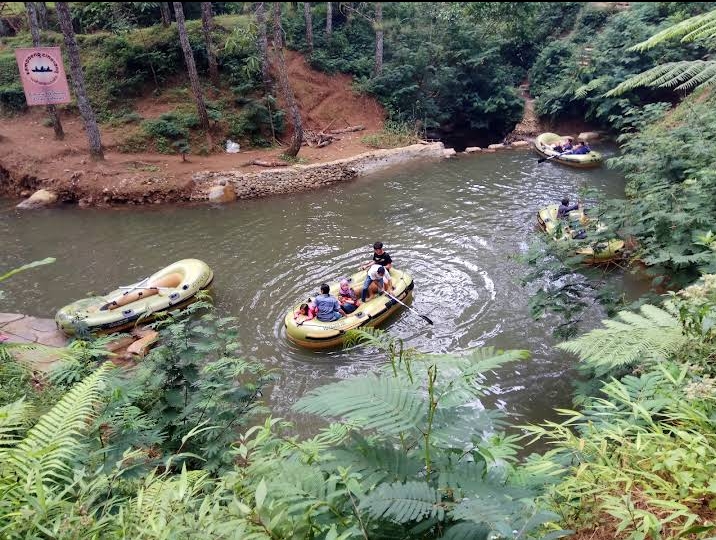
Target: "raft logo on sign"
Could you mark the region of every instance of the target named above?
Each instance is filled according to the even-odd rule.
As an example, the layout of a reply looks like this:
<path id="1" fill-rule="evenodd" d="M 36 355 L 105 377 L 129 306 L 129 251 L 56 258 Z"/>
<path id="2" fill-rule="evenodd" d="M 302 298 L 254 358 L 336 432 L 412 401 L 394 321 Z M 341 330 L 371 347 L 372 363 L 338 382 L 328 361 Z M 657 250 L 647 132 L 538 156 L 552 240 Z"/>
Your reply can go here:
<path id="1" fill-rule="evenodd" d="M 40 47 L 36 48 L 23 48 L 14 50 L 28 106 L 68 103 L 71 101 L 67 80 L 63 65 L 61 52 L 59 47 Z"/>

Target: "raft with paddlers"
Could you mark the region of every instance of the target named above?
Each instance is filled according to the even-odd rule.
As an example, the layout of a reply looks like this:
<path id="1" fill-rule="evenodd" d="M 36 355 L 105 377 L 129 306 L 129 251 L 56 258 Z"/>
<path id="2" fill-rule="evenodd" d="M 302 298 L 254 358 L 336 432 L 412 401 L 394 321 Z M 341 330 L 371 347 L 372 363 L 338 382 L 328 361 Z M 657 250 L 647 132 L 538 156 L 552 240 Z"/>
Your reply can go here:
<path id="1" fill-rule="evenodd" d="M 563 219 L 557 218 L 559 205 L 553 204 L 538 211 L 537 221 L 540 228 L 555 240 L 574 239 L 583 239 L 587 237 L 584 228 L 589 220 L 581 207 L 571 211 Z M 618 239 L 609 239 L 591 243 L 587 246 L 577 249 L 576 253 L 584 257 L 584 262 L 588 264 L 600 264 L 610 262 L 622 257 L 625 243 Z M 596 232 L 604 231 L 606 228 L 603 224 L 596 222 Z"/>
<path id="2" fill-rule="evenodd" d="M 184 259 L 170 265 L 133 285 L 122 286 L 103 296 L 98 296 L 82 299 L 60 309 L 56 314 L 55 319 L 58 329 L 68 335 L 74 335 L 80 327 L 92 333 L 106 333 L 124 330 L 140 321 L 151 321 L 158 312 L 184 307 L 196 300 L 196 295 L 200 290 L 208 288 L 213 278 L 213 272 L 205 262 L 197 259 Z"/>
<path id="3" fill-rule="evenodd" d="M 286 314 L 284 321 L 287 337 L 293 342 L 303 347 L 311 349 L 321 349 L 334 347 L 342 344 L 348 330 L 379 325 L 403 306 L 411 299 L 414 286 L 413 278 L 406 272 L 392 267 L 389 271 L 393 288 L 389 293 L 377 294 L 363 303 L 353 312 L 331 322 L 323 322 L 315 318 L 301 322 L 293 318 L 300 305 L 293 306 Z M 348 278 L 349 285 L 356 294 L 359 299 L 367 272 L 365 270 L 354 274 Z M 337 297 L 340 285 L 338 281 L 329 284 L 331 296 Z M 308 297 L 303 303 L 311 303 L 315 296 Z"/>
<path id="4" fill-rule="evenodd" d="M 567 138 L 557 134 L 547 132 L 539 135 L 534 142 L 534 150 L 543 157 L 538 160 L 539 163 L 548 161 L 555 162 L 572 167 L 581 168 L 589 168 L 598 167 L 602 164 L 603 160 L 602 154 L 593 150 L 586 154 L 574 154 L 561 152 L 554 149 L 554 145 L 558 145 Z"/>

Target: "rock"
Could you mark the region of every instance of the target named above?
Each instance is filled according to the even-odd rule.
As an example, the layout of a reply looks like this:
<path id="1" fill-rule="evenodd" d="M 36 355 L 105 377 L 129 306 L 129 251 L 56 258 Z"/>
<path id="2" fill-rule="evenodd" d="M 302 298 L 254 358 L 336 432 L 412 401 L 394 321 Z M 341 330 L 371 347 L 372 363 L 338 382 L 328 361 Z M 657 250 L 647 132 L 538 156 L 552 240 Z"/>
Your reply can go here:
<path id="1" fill-rule="evenodd" d="M 469 154 L 471 153 L 475 153 L 480 152 L 483 150 L 479 147 L 467 147 L 464 152 Z"/>
<path id="2" fill-rule="evenodd" d="M 488 145 L 488 149 L 495 150 L 504 149 L 505 147 L 505 145 L 501 143 L 497 143 L 499 144 L 492 144 Z"/>
<path id="3" fill-rule="evenodd" d="M 456 155 L 456 151 L 452 148 L 447 148 L 443 151 L 443 155 L 445 158 L 449 158 L 455 155 Z"/>
<path id="4" fill-rule="evenodd" d="M 32 194 L 30 198 L 17 205 L 17 208 L 28 209 L 40 208 L 55 203 L 57 200 L 57 194 L 56 193 L 41 189 Z"/>
<path id="5" fill-rule="evenodd" d="M 522 147 L 526 147 L 530 146 L 530 143 L 527 141 L 520 140 L 522 141 L 516 141 L 511 144 L 512 147 L 516 147 L 518 148 Z"/>
<path id="6" fill-rule="evenodd" d="M 30 196 L 31 195 L 31 191 L 26 190 L 22 190 L 24 191 L 21 191 L 20 196 L 25 198 Z"/>
<path id="7" fill-rule="evenodd" d="M 601 134 L 598 132 L 590 131 L 592 132 L 583 132 L 579 134 L 578 139 L 579 140 L 588 141 L 586 142 L 598 140 L 601 138 Z"/>
<path id="8" fill-rule="evenodd" d="M 151 347 L 158 339 L 159 334 L 155 331 L 151 331 L 140 339 L 136 341 L 127 347 L 127 352 L 142 357 L 146 356 L 147 352 Z"/>
<path id="9" fill-rule="evenodd" d="M 213 203 L 225 203 L 232 202 L 236 200 L 236 193 L 231 185 L 219 185 L 217 186 L 213 186 L 210 190 L 208 196 L 209 201 Z"/>

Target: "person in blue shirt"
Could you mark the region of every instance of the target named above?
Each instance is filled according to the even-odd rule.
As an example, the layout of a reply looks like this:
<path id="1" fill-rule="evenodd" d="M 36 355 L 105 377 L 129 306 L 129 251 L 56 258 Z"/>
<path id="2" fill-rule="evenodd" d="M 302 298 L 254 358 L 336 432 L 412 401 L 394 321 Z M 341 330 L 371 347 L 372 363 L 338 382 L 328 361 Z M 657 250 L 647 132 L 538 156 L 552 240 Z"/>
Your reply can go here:
<path id="1" fill-rule="evenodd" d="M 587 143 L 583 141 L 579 141 L 576 147 L 565 154 L 582 155 L 588 154 L 591 150 Z"/>
<path id="2" fill-rule="evenodd" d="M 316 312 L 316 317 L 319 321 L 330 322 L 340 319 L 343 315 L 340 305 L 337 299 L 329 294 L 330 286 L 324 283 L 320 288 L 321 294 L 317 296 L 314 301 Z"/>

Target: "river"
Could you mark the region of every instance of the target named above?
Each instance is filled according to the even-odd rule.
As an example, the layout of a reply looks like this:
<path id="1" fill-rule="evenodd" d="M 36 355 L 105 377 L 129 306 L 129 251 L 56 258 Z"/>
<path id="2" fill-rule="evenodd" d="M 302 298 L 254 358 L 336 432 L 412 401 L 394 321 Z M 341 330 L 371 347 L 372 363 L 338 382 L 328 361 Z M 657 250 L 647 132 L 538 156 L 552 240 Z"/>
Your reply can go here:
<path id="1" fill-rule="evenodd" d="M 3 253 L 0 272 L 51 255 L 57 263 L 19 274 L 1 285 L 6 294 L 0 310 L 51 318 L 59 307 L 92 293 L 105 293 L 119 285 L 129 285 L 179 259 L 193 257 L 206 261 L 215 272 L 214 297 L 220 314 L 237 316 L 244 356 L 254 358 L 277 370 L 277 379 L 265 397 L 277 415 L 290 416 L 290 405 L 312 388 L 330 381 L 377 369 L 386 359 L 371 348 L 317 352 L 302 350 L 286 340 L 281 323 L 287 308 L 318 290 L 320 283 L 351 273 L 372 255 L 372 244 L 380 239 L 397 266 L 410 270 L 415 280 L 414 308 L 434 320 L 434 327 L 405 309 L 384 327 L 393 335 L 423 351 L 461 353 L 478 346 L 530 349 L 533 359 L 495 372 L 486 405 L 500 407 L 521 422 L 554 418 L 553 407 L 569 406 L 574 357 L 553 348 L 554 317 L 534 322 L 529 314 L 526 291 L 518 283 L 527 270 L 515 257 L 526 250 L 535 234 L 536 210 L 567 195 L 575 200 L 579 186 L 598 187 L 609 195 L 622 196 L 624 180 L 620 174 L 605 167 L 594 170 L 576 170 L 549 162 L 538 164 L 536 156 L 527 150 L 459 157 L 437 163 L 415 163 L 310 193 L 217 206 L 133 207 L 107 210 L 70 207 L 32 211 L 16 211 L 13 201 L 0 201 L 0 235 Z M 597 311 L 586 324 L 594 326 L 600 315 Z M 630 287 L 628 275 L 614 278 Z"/>

